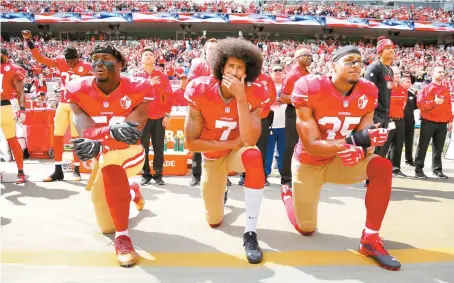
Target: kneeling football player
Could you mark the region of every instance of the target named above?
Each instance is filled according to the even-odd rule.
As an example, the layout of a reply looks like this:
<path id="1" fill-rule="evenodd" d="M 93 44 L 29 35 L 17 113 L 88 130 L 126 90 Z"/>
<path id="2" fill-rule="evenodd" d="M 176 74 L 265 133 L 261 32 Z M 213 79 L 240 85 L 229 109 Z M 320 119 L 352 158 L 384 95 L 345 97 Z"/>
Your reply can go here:
<path id="1" fill-rule="evenodd" d="M 203 153 L 201 181 L 201 190 L 205 206 L 207 223 L 213 228 L 220 226 L 224 215 L 224 195 L 228 173 L 232 171 L 239 172 L 246 172 L 246 178 L 244 182 L 244 190 L 246 210 L 246 225 L 243 240 L 247 258 L 250 263 L 261 263 L 263 255 L 257 240 L 256 227 L 262 198 L 265 179 L 261 153 L 255 145 L 261 133 L 261 122 L 260 113 L 269 96 L 268 91 L 262 83 L 253 83 L 260 74 L 263 61 L 259 48 L 244 40 L 229 38 L 218 42 L 212 54 L 210 62 L 212 72 L 211 76 L 197 78 L 190 82 L 185 91 L 185 96 L 189 103 L 188 112 L 185 122 L 185 143 L 190 151 Z"/>
<path id="2" fill-rule="evenodd" d="M 373 113 L 377 103 L 378 91 L 374 84 L 360 78 L 362 65 L 362 55 L 356 47 L 346 46 L 335 51 L 333 55 L 333 67 L 335 71 L 333 77 L 309 75 L 298 80 L 295 84 L 291 97 L 297 113 L 297 129 L 300 140 L 295 148 L 292 164 L 293 190 L 283 189 L 282 196 L 290 221 L 299 233 L 308 236 L 315 232 L 317 225 L 317 212 L 321 188 L 325 183 L 352 184 L 371 179 L 365 196 L 366 212 L 366 222 L 360 242 L 360 253 L 374 258 L 382 267 L 392 270 L 400 269 L 401 264 L 385 250 L 379 233 L 390 199 L 392 184 L 392 165 L 388 160 L 372 153 L 375 146 L 382 146 L 387 139 L 388 131 L 381 128 L 377 129 L 373 124 Z"/>
<path id="3" fill-rule="evenodd" d="M 134 265 L 139 257 L 135 251 L 128 235 L 129 205 L 131 198 L 130 189 L 135 193 L 133 200 L 139 210 L 143 208 L 144 201 L 137 184 L 129 185 L 128 178 L 137 175 L 143 166 L 144 158 L 144 150 L 139 141 L 141 134 L 140 130 L 146 121 L 149 101 L 154 99 L 154 89 L 145 79 L 120 77 L 120 73 L 126 62 L 122 54 L 113 46 L 109 44 L 98 44 L 92 49 L 91 56 L 94 76 L 86 77 L 71 81 L 67 84 L 66 88 L 70 97 L 71 107 L 74 113 L 74 121 L 77 129 L 83 138 L 72 140 L 76 154 L 84 161 L 94 158 L 98 160 L 97 165 L 92 173 L 93 183 L 91 187 L 91 194 L 98 223 L 103 233 L 111 233 L 115 231 L 115 239 L 114 244 L 120 266 L 126 267 Z"/>

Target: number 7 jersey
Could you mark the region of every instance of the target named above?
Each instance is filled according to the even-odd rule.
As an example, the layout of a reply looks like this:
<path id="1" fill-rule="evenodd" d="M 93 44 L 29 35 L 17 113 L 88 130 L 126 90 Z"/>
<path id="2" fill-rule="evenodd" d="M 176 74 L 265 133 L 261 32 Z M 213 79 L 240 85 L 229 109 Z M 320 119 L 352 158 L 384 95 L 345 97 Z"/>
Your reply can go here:
<path id="1" fill-rule="evenodd" d="M 296 109 L 303 108 L 309 108 L 312 110 L 314 119 L 317 124 L 321 136 L 320 140 L 329 140 L 342 139 L 348 137 L 351 133 L 359 124 L 363 116 L 375 110 L 377 104 L 378 90 L 374 84 L 364 79 L 360 79 L 350 94 L 346 96 L 340 93 L 334 86 L 330 77 L 313 75 L 309 75 L 299 79 L 295 84 L 291 97 L 292 103 Z M 327 164 L 336 156 L 320 157 L 311 155 L 305 150 L 300 138 L 294 150 L 294 157 L 301 163 L 314 165 Z"/>
<path id="2" fill-rule="evenodd" d="M 203 117 L 203 130 L 200 139 L 218 141 L 233 140 L 240 136 L 239 127 L 239 121 L 237 101 L 234 97 L 230 99 L 226 100 L 222 97 L 220 87 L 222 82 L 211 76 L 209 77 L 200 77 L 193 80 L 189 83 L 185 91 L 185 97 L 191 107 L 199 111 Z M 245 89 L 247 98 L 251 111 L 264 106 L 269 101 L 269 90 L 261 83 L 247 83 Z M 202 153 L 206 159 L 214 160 L 229 154 L 231 150 Z"/>

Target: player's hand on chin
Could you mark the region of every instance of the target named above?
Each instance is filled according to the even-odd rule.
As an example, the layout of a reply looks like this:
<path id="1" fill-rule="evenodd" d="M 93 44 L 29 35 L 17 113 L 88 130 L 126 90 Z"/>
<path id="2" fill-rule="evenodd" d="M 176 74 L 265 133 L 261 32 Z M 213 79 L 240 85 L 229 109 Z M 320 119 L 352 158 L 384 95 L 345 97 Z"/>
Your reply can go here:
<path id="1" fill-rule="evenodd" d="M 341 145 L 340 148 L 344 150 L 338 152 L 337 154 L 340 159 L 345 166 L 350 166 L 348 167 L 354 166 L 364 158 L 365 154 L 364 148 L 362 147 L 346 144 L 345 145 Z"/>
<path id="2" fill-rule="evenodd" d="M 142 134 L 142 132 L 137 128 L 140 124 L 139 123 L 127 122 L 128 121 L 116 124 L 110 126 L 110 131 L 112 138 L 120 142 L 123 142 L 127 144 L 137 144 Z"/>
<path id="3" fill-rule="evenodd" d="M 245 83 L 246 75 L 243 75 L 240 80 L 234 76 L 230 74 L 224 74 L 223 76 L 222 83 L 237 100 L 246 100 L 245 87 Z"/>
<path id="4" fill-rule="evenodd" d="M 101 142 L 96 140 L 92 140 L 84 138 L 78 138 L 74 139 L 71 139 L 70 142 L 74 144 L 74 151 L 76 154 L 80 159 L 80 160 L 85 161 L 89 160 L 99 155 L 101 148 Z"/>

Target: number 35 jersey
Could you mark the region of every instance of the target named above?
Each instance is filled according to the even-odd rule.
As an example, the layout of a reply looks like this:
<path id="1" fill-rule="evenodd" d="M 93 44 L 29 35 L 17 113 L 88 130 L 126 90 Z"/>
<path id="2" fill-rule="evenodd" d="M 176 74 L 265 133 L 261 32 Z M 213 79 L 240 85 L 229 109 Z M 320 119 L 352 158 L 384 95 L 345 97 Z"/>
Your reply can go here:
<path id="1" fill-rule="evenodd" d="M 189 83 L 185 91 L 185 97 L 189 105 L 200 112 L 203 117 L 203 130 L 201 135 L 201 139 L 217 141 L 233 140 L 240 136 L 239 127 L 239 121 L 237 101 L 234 97 L 226 101 L 221 95 L 221 82 L 211 76 L 209 77 L 200 77 L 195 79 Z M 269 98 L 268 89 L 261 83 L 247 83 L 245 88 L 247 98 L 251 111 L 264 106 L 267 102 Z M 215 151 L 203 154 L 206 159 L 217 159 L 230 153 L 231 150 Z"/>
<path id="2" fill-rule="evenodd" d="M 313 111 L 313 116 L 320 132 L 320 140 L 329 140 L 342 139 L 348 137 L 361 121 L 362 117 L 376 108 L 378 95 L 378 90 L 374 84 L 361 78 L 350 94 L 345 96 L 338 91 L 333 84 L 330 77 L 324 76 L 309 75 L 301 78 L 296 82 L 291 97 L 292 103 L 296 109 L 303 108 L 309 108 Z M 329 163 L 335 156 L 321 157 L 311 155 L 305 150 L 300 138 L 298 143 L 295 147 L 294 156 L 299 162 L 306 164 L 317 165 Z"/>
<path id="3" fill-rule="evenodd" d="M 143 102 L 151 101 L 155 99 L 155 94 L 154 89 L 147 80 L 140 78 L 132 78 L 122 77 L 119 86 L 113 92 L 108 95 L 105 94 L 99 89 L 93 76 L 89 76 L 70 81 L 66 87 L 71 103 L 77 104 L 83 111 L 93 119 L 97 126 L 106 126 L 122 122 L 133 110 L 137 106 Z M 111 143 L 113 148 L 114 143 Z"/>

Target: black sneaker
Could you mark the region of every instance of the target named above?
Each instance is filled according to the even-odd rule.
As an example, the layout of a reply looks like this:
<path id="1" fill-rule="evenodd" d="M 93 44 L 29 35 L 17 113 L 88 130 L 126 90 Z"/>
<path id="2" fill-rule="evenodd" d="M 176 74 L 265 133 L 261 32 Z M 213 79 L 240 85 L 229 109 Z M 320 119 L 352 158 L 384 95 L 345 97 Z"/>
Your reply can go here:
<path id="1" fill-rule="evenodd" d="M 448 179 L 448 176 L 443 173 L 438 171 L 439 172 L 433 172 L 433 175 L 439 178 L 444 179 Z"/>
<path id="2" fill-rule="evenodd" d="M 244 179 L 240 177 L 240 179 L 238 183 L 239 186 L 244 186 Z"/>
<path id="3" fill-rule="evenodd" d="M 162 176 L 161 176 L 154 178 L 156 184 L 159 185 L 165 185 L 165 183 L 162 178 Z"/>
<path id="4" fill-rule="evenodd" d="M 419 172 L 415 172 L 415 177 L 419 179 L 425 179 L 429 178 L 424 174 L 425 173 L 421 171 Z"/>
<path id="5" fill-rule="evenodd" d="M 228 177 L 227 180 L 227 186 L 232 186 L 232 184 L 230 180 L 229 179 Z"/>
<path id="6" fill-rule="evenodd" d="M 397 169 L 399 170 L 394 170 L 393 173 L 393 177 L 402 177 L 404 178 L 408 176 L 402 172 L 400 171 L 402 170 Z"/>
<path id="7" fill-rule="evenodd" d="M 197 177 L 193 176 L 189 184 L 189 185 L 194 187 L 195 186 L 201 185 L 200 184 L 200 177 Z"/>
<path id="8" fill-rule="evenodd" d="M 56 169 L 51 175 L 43 179 L 43 182 L 63 181 L 64 179 L 64 175 L 62 170 L 60 169 L 61 170 Z"/>
<path id="9" fill-rule="evenodd" d="M 142 176 L 142 178 L 140 182 L 140 185 L 144 186 L 150 183 L 150 182 L 152 178 L 151 176 Z"/>
<path id="10" fill-rule="evenodd" d="M 79 166 L 75 166 L 74 168 L 73 175 L 73 181 L 81 181 L 80 167 Z"/>
<path id="11" fill-rule="evenodd" d="M 226 204 L 228 197 L 229 186 L 226 186 L 226 190 L 224 196 L 224 206 Z"/>
<path id="12" fill-rule="evenodd" d="M 257 239 L 257 235 L 255 232 L 249 231 L 250 232 L 246 232 L 243 236 L 243 242 L 244 242 L 243 246 L 245 247 L 246 255 L 248 262 L 252 264 L 257 264 L 261 262 L 262 262 L 263 257 L 263 253 L 259 246 Z"/>
<path id="13" fill-rule="evenodd" d="M 405 161 L 406 165 L 410 166 L 415 167 L 415 162 L 413 161 L 406 161 L 406 163 Z"/>

